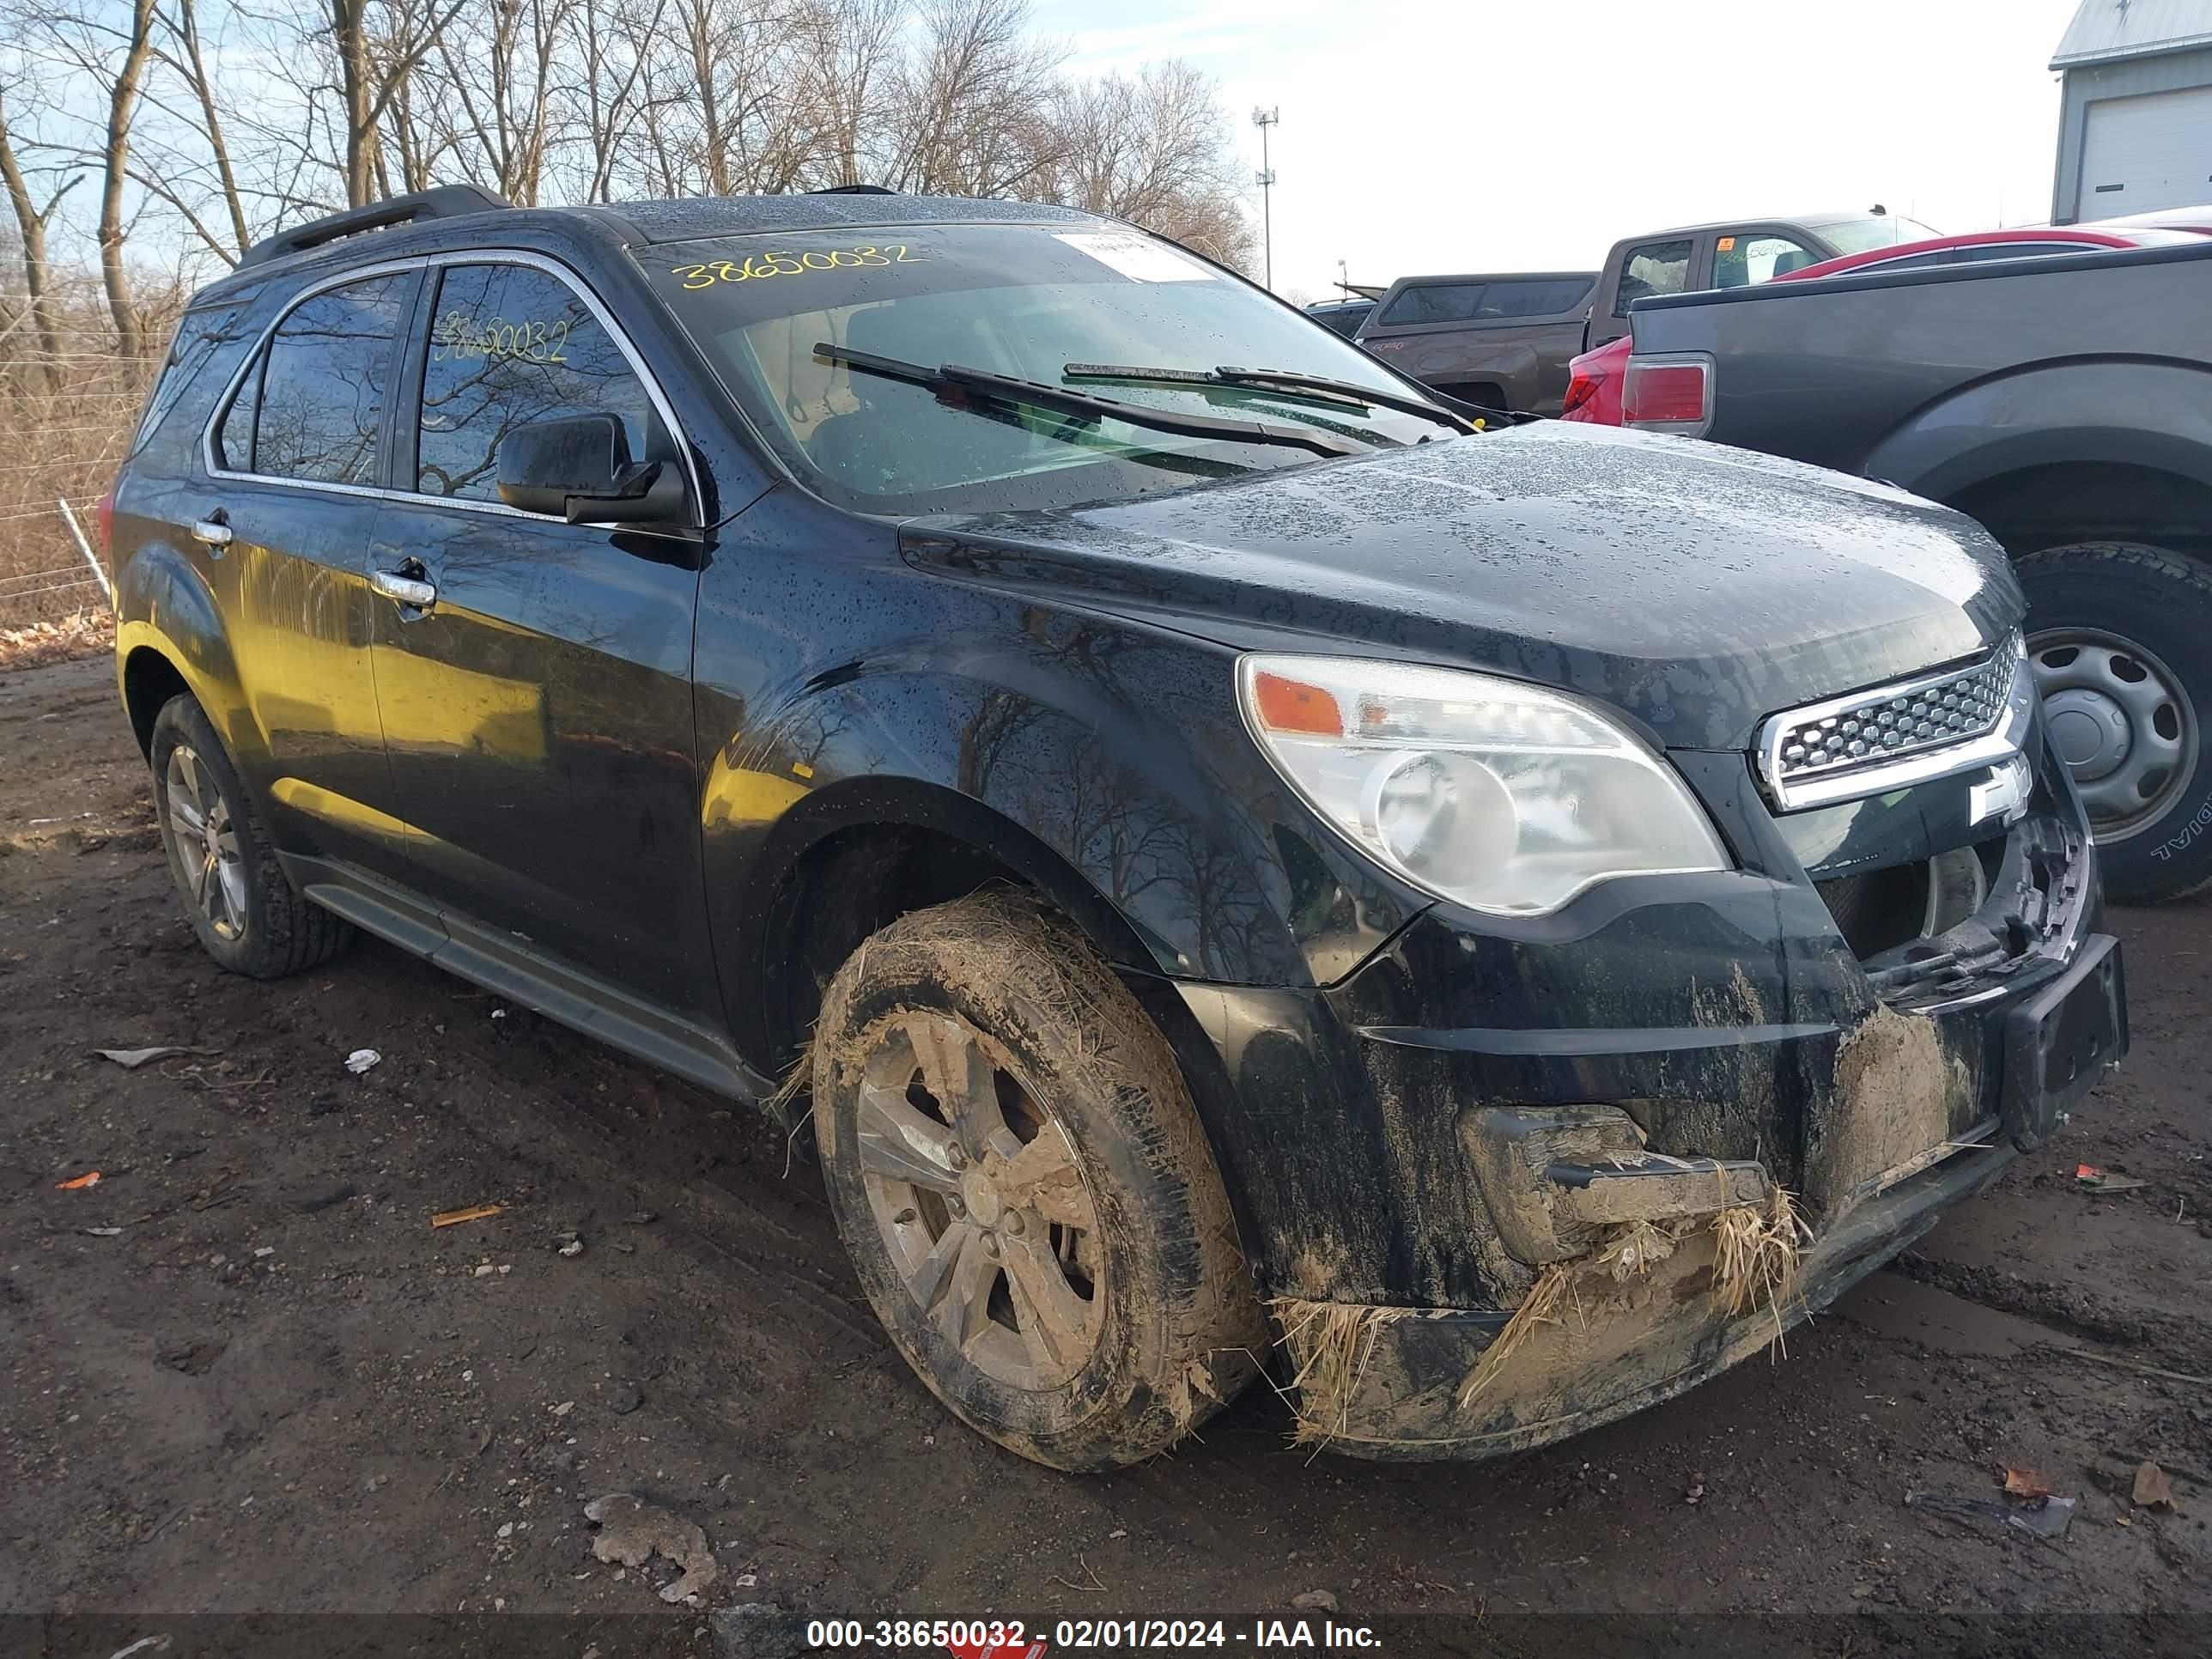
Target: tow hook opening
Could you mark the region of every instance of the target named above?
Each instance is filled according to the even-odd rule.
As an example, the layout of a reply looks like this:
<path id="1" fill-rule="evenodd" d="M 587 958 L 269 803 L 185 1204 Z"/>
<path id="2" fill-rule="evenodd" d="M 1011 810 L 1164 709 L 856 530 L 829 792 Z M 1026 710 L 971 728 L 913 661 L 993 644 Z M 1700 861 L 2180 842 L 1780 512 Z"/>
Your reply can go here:
<path id="1" fill-rule="evenodd" d="M 1549 1108 L 1490 1107 L 1470 1109 L 1461 1119 L 1461 1139 L 1482 1197 L 1508 1255 L 1532 1268 L 1584 1256 L 1604 1246 L 1607 1231 L 1637 1224 L 1657 1226 L 1735 1209 L 1765 1207 L 1778 1188 L 1758 1161 L 1674 1157 L 1646 1147 L 1642 1129 L 1624 1109 L 1608 1104 Z"/>

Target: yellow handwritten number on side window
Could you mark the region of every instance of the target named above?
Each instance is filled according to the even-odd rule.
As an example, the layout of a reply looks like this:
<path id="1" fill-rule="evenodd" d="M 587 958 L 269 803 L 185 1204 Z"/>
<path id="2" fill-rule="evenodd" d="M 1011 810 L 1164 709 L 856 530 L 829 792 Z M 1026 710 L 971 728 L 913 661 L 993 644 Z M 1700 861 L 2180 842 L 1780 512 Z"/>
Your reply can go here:
<path id="1" fill-rule="evenodd" d="M 805 275 L 817 271 L 927 262 L 903 245 L 861 246 L 836 250 L 772 251 L 749 257 L 741 263 L 726 259 L 677 267 L 673 270 L 685 289 L 702 289 L 722 283 Z"/>
<path id="2" fill-rule="evenodd" d="M 483 359 L 495 362 L 518 360 L 538 363 L 564 364 L 568 361 L 564 350 L 572 331 L 573 323 L 567 318 L 510 323 L 496 316 L 485 321 L 457 309 L 441 317 L 433 336 L 432 361 Z"/>

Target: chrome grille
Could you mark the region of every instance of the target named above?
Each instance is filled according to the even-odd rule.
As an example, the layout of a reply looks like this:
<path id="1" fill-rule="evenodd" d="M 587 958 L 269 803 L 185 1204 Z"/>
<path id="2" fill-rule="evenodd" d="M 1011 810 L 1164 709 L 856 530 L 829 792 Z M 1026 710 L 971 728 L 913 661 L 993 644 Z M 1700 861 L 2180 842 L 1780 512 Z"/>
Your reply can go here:
<path id="1" fill-rule="evenodd" d="M 1786 780 L 1802 773 L 1869 758 L 1903 754 L 1978 736 L 1993 728 L 2006 706 L 2014 664 L 2009 655 L 1993 654 L 1981 665 L 1910 691 L 1886 696 L 1877 692 L 1864 701 L 1784 732 L 1779 775 Z"/>
<path id="2" fill-rule="evenodd" d="M 1771 790 L 1785 808 L 1849 799 L 1924 777 L 1932 778 L 1992 763 L 2015 748 L 2033 698 L 2021 640 L 2016 634 L 1978 662 L 1789 711 L 1768 720 L 1760 737 L 1759 768 Z"/>

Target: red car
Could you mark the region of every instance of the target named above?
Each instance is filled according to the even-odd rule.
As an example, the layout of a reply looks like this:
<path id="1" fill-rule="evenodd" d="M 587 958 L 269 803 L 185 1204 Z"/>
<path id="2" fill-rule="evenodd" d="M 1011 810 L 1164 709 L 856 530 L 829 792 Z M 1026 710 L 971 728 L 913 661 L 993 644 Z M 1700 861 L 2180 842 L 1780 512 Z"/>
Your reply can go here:
<path id="1" fill-rule="evenodd" d="M 1794 282 L 1877 269 L 1893 270 L 2027 258 L 2076 251 L 2176 245 L 2198 240 L 2171 216 L 2160 215 L 2160 224 L 2014 228 L 1939 237 L 1844 255 L 1775 275 L 1773 282 Z M 1633 340 L 1625 336 L 1572 359 L 1561 419 L 1601 424 L 1624 425 L 1624 398 Z M 1642 395 L 1634 423 L 1663 429 L 1677 416 L 1663 405 L 1664 392 L 1656 384 L 1649 389 L 1662 400 L 1645 409 Z"/>

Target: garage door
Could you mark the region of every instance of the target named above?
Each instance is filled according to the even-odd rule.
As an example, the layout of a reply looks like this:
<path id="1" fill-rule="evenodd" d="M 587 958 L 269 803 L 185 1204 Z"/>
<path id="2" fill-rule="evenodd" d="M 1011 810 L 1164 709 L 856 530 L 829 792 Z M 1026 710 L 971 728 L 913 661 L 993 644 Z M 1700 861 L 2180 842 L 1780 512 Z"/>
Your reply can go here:
<path id="1" fill-rule="evenodd" d="M 2099 101 L 2088 106 L 2081 181 L 2080 218 L 2090 220 L 2212 202 L 2212 86 Z"/>

